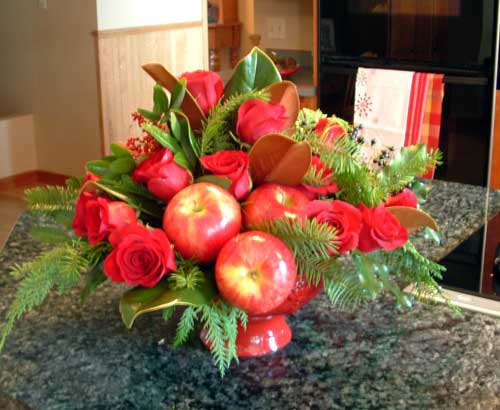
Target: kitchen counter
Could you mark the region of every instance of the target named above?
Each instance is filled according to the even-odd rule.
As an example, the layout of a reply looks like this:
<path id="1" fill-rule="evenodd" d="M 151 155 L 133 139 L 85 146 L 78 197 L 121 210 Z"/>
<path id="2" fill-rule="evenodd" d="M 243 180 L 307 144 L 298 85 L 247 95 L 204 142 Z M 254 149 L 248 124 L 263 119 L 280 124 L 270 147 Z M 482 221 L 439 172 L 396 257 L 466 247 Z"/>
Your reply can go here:
<path id="1" fill-rule="evenodd" d="M 49 410 L 114 410 L 145 409 L 149 410 L 272 409 L 408 409 L 499 410 L 500 404 L 500 319 L 465 311 L 463 317 L 458 317 L 443 305 L 427 306 L 417 305 L 410 311 L 398 311 L 390 300 L 382 298 L 351 313 L 333 310 L 324 296 L 320 296 L 288 319 L 294 333 L 292 342 L 281 351 L 266 357 L 242 360 L 232 365 L 225 378 L 221 380 L 209 354 L 195 336 L 184 346 L 174 350 L 169 343 L 174 328 L 163 321 L 159 313 L 142 316 L 132 331 L 127 331 L 121 322 L 118 311 L 118 300 L 123 287 L 114 285 L 98 290 L 83 307 L 79 304 L 77 294 L 72 298 L 54 295 L 40 308 L 21 321 L 10 336 L 0 360 L 0 408 L 25 409 L 23 402 L 32 409 Z M 489 205 L 488 218 L 500 212 L 500 193 L 460 184 L 437 182 L 425 207 L 435 216 L 441 226 L 443 242 L 439 247 L 416 240 L 424 253 L 436 259 L 443 257 L 485 222 L 485 204 Z M 9 265 L 29 260 L 45 246 L 33 242 L 27 234 L 29 227 L 41 221 L 27 213 L 19 219 L 0 257 L 0 312 L 4 312 L 13 298 L 15 283 L 7 274 Z"/>

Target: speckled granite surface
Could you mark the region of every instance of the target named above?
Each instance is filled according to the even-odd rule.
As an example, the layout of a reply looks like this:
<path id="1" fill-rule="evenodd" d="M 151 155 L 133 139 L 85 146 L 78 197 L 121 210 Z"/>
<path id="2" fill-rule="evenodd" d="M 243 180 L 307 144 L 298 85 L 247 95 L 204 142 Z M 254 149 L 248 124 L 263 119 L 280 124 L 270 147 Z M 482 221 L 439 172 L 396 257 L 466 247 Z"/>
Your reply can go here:
<path id="1" fill-rule="evenodd" d="M 46 304 L 19 323 L 9 340 L 0 362 L 0 408 L 26 409 L 8 398 L 15 397 L 33 409 L 46 410 L 80 409 L 93 410 L 281 409 L 419 409 L 500 410 L 500 320 L 468 312 L 460 319 L 441 306 L 416 306 L 411 312 L 398 312 L 388 300 L 382 299 L 349 314 L 332 310 L 324 296 L 319 297 L 289 319 L 294 334 L 293 341 L 283 350 L 267 357 L 241 360 L 239 365 L 234 364 L 224 380 L 220 379 L 208 353 L 195 336 L 186 346 L 173 350 L 168 343 L 173 330 L 156 314 L 143 316 L 132 331 L 126 331 L 119 318 L 117 303 L 122 287 L 112 286 L 98 291 L 84 307 L 80 306 L 76 294 L 73 299 L 54 294 Z M 485 191 L 480 188 L 437 182 L 426 208 L 436 216 L 443 230 L 443 247 L 425 247 L 426 254 L 438 258 L 443 256 L 484 222 Z M 13 297 L 14 283 L 7 273 L 11 263 L 27 260 L 42 249 L 27 237 L 28 226 L 37 221 L 27 214 L 21 218 L 0 257 L 0 312 L 4 311 Z M 490 215 L 500 212 L 500 195 L 496 192 L 490 199 Z"/>

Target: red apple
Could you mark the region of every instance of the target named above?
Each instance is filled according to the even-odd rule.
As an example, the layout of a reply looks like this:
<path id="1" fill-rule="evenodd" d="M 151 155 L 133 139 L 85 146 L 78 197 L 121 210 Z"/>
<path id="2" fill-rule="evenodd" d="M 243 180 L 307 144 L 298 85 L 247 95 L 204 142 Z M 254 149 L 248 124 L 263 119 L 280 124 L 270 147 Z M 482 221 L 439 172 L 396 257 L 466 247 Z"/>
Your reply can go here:
<path id="1" fill-rule="evenodd" d="M 292 253 L 284 243 L 273 235 L 257 231 L 248 231 L 228 241 L 221 250 L 217 258 L 215 269 L 215 277 L 218 288 L 223 298 L 235 306 L 240 308 L 250 314 L 256 315 L 266 313 L 279 306 L 287 297 L 294 286 L 297 273 Z"/>
<path id="2" fill-rule="evenodd" d="M 197 183 L 180 190 L 170 201 L 166 209 L 163 220 L 163 227 L 168 237 L 173 244 L 175 249 L 186 259 L 192 259 L 202 264 L 207 264 L 213 262 L 224 244 L 239 233 L 241 226 L 241 212 L 240 205 L 230 193 L 222 188 L 211 183 Z"/>
<path id="3" fill-rule="evenodd" d="M 292 218 L 296 218 L 301 209 L 310 201 L 307 196 L 295 188 L 288 186 L 271 183 L 260 186 L 251 193 L 245 201 L 243 208 L 243 225 L 247 228 L 258 227 L 264 223 L 285 217 Z"/>

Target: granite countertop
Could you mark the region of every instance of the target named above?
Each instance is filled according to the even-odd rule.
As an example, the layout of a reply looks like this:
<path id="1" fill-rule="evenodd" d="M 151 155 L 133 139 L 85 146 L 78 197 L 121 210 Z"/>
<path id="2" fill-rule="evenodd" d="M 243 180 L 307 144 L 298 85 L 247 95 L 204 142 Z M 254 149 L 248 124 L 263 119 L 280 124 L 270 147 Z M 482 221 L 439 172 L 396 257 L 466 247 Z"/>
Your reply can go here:
<path id="1" fill-rule="evenodd" d="M 411 311 L 398 311 L 390 300 L 382 298 L 351 313 L 333 310 L 324 296 L 320 296 L 288 319 L 294 333 L 292 342 L 284 349 L 266 357 L 242 360 L 232 366 L 222 381 L 209 355 L 195 336 L 184 346 L 174 350 L 169 343 L 173 330 L 172 325 L 164 322 L 159 313 L 142 316 L 132 331 L 127 331 L 121 323 L 117 306 L 122 286 L 109 286 L 99 290 L 83 308 L 76 297 L 68 298 L 54 294 L 43 306 L 20 322 L 12 334 L 0 359 L 0 409 L 25 409 L 23 402 L 34 410 L 118 410 L 141 409 L 153 410 L 238 409 L 408 409 L 499 410 L 500 403 L 500 320 L 476 313 L 464 312 L 464 317 L 457 317 L 443 305 L 429 306 L 418 305 Z M 442 227 L 443 245 L 439 247 L 419 244 L 425 253 L 435 258 L 443 257 L 485 222 L 484 205 L 489 203 L 489 218 L 500 211 L 500 193 L 494 191 L 489 196 L 484 188 L 434 181 L 435 187 L 426 206 Z M 0 257 L 0 313 L 4 312 L 13 297 L 15 284 L 7 273 L 10 265 L 31 259 L 44 245 L 33 243 L 26 232 L 41 221 L 26 213 L 18 222 Z"/>

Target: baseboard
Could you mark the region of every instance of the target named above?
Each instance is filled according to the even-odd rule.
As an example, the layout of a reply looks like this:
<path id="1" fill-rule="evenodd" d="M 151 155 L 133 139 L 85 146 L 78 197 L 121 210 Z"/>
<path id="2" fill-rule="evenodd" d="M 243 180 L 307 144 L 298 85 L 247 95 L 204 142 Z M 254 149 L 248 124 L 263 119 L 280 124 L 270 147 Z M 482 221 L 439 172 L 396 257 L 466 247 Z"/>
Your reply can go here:
<path id="1" fill-rule="evenodd" d="M 38 183 L 50 185 L 64 185 L 65 181 L 69 176 L 40 170 L 33 170 L 35 171 L 30 171 L 0 179 L 0 190 L 12 188 L 16 188 L 34 184 Z"/>

